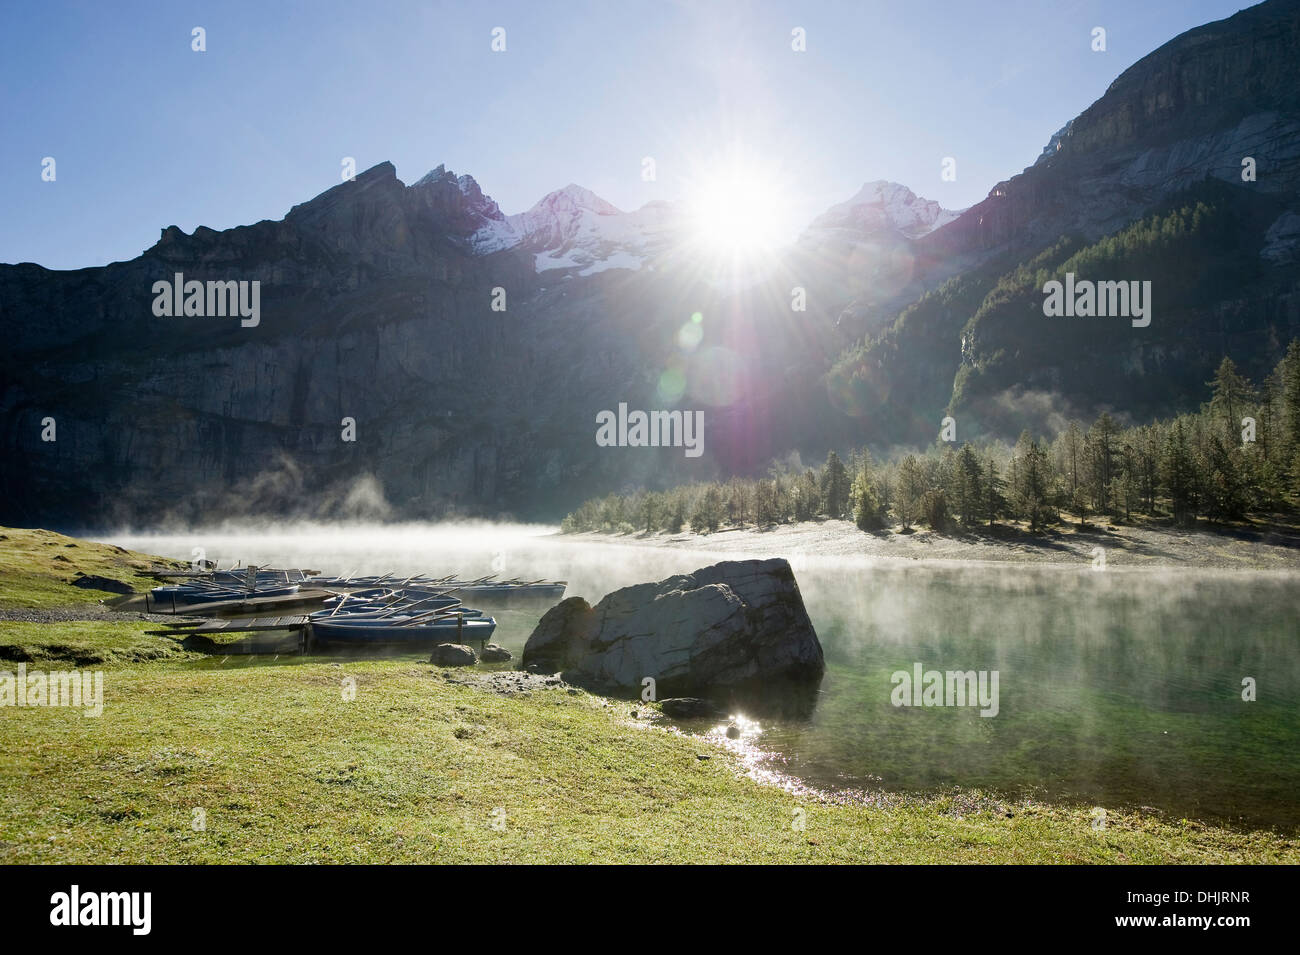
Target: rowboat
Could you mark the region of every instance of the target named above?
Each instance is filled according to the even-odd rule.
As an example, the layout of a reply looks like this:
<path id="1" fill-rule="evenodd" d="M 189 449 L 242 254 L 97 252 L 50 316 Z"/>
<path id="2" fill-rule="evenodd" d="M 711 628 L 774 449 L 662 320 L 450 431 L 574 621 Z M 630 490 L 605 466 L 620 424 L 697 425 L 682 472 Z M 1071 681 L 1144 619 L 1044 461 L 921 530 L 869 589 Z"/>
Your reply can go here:
<path id="1" fill-rule="evenodd" d="M 447 588 L 449 592 L 479 599 L 492 598 L 519 598 L 561 600 L 567 587 L 567 582 L 547 582 L 536 584 L 510 584 L 506 583 L 493 585 L 484 584 L 474 585 L 468 584 L 461 586 L 452 585 Z"/>
<path id="2" fill-rule="evenodd" d="M 435 645 L 441 643 L 486 642 L 495 630 L 496 623 L 492 617 L 469 617 L 458 614 L 439 614 L 431 617 L 364 617 L 353 615 L 329 618 L 318 617 L 311 621 L 311 635 L 316 644 L 385 645 Z"/>
<path id="3" fill-rule="evenodd" d="M 154 588 L 149 592 L 146 609 L 168 607 L 174 611 L 179 608 L 196 607 L 225 602 L 246 600 L 251 598 L 291 596 L 299 592 L 300 584 L 284 584 L 248 589 L 213 585 L 201 586 L 183 585 L 166 585 Z"/>
<path id="4" fill-rule="evenodd" d="M 335 601 L 326 601 L 326 609 L 314 612 L 310 615 L 312 619 L 336 618 L 346 616 L 397 616 L 409 617 L 416 612 L 439 611 L 453 611 L 472 616 L 479 616 L 483 613 L 479 610 L 460 607 L 459 599 L 452 597 L 441 597 L 424 600 L 399 603 L 392 603 L 377 601 L 363 601 L 339 603 Z"/>
<path id="5" fill-rule="evenodd" d="M 466 600 L 502 600 L 523 599 L 550 600 L 557 601 L 562 599 L 567 587 L 567 581 L 456 581 L 438 582 L 439 591 L 458 596 Z"/>
<path id="6" fill-rule="evenodd" d="M 378 576 L 313 577 L 303 581 L 304 586 L 356 592 L 379 589 L 385 587 L 399 589 L 406 593 L 448 593 L 465 599 L 495 602 L 521 600 L 546 600 L 557 601 L 563 598 L 567 585 L 567 581 L 525 580 L 496 580 L 494 574 L 474 580 L 458 580 L 454 575 L 441 578 L 431 578 L 422 574 L 400 579 L 391 573 Z"/>

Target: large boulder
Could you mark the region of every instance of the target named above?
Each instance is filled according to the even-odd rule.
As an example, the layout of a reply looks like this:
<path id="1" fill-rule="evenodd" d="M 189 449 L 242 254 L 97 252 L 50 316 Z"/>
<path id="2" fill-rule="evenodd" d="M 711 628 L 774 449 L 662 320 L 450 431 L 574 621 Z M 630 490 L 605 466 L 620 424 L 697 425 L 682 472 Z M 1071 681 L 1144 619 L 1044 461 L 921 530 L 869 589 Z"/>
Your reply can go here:
<path id="1" fill-rule="evenodd" d="M 545 613 L 526 643 L 521 661 L 523 668 L 565 672 L 565 679 L 608 689 L 640 689 L 646 677 L 655 679 L 657 695 L 698 694 L 718 695 L 719 691 L 760 688 L 777 682 L 804 684 L 818 681 L 824 672 L 823 654 L 788 561 L 776 558 L 766 560 L 726 561 L 662 581 L 631 586 L 609 593 L 593 608 L 581 596 L 566 599 Z"/>

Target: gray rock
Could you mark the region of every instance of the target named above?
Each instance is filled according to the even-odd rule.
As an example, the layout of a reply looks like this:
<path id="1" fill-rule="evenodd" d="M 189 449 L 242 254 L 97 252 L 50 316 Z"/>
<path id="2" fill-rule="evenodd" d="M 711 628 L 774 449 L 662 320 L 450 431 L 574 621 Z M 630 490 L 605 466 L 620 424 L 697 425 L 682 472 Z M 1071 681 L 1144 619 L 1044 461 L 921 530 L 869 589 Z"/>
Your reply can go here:
<path id="1" fill-rule="evenodd" d="M 84 589 L 91 589 L 118 594 L 129 595 L 134 593 L 133 587 L 125 582 L 97 575 L 82 575 L 70 581 L 72 586 Z"/>
<path id="2" fill-rule="evenodd" d="M 467 666 L 475 664 L 477 660 L 474 650 L 468 646 L 457 644 L 441 644 L 434 647 L 429 662 L 443 666 Z"/>
<path id="3" fill-rule="evenodd" d="M 676 697 L 662 700 L 660 704 L 662 712 L 667 716 L 674 719 L 707 718 L 720 715 L 721 711 L 715 704 L 708 700 L 695 697 Z"/>
<path id="4" fill-rule="evenodd" d="M 494 643 L 488 643 L 483 648 L 479 656 L 483 662 L 503 662 L 511 660 L 513 655 L 508 649 Z"/>
<path id="5" fill-rule="evenodd" d="M 824 671 L 823 654 L 787 560 L 776 558 L 767 560 L 727 561 L 655 583 L 630 586 L 610 593 L 593 608 L 582 597 L 567 598 L 544 615 L 528 640 L 521 659 L 526 670 L 536 666 L 566 673 L 564 678 L 610 688 L 639 689 L 646 677 L 654 678 L 659 693 L 682 694 L 748 688 L 777 681 L 809 683 L 819 680 Z"/>

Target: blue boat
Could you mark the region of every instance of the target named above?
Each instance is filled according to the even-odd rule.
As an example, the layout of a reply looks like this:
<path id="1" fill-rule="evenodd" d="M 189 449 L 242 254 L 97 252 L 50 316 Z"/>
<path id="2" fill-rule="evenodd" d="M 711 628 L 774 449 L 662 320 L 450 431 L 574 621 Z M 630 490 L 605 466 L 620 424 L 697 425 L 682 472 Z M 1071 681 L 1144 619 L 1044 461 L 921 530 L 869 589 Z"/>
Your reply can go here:
<path id="1" fill-rule="evenodd" d="M 426 613 L 434 611 L 452 611 L 471 616 L 481 616 L 482 611 L 476 609 L 460 607 L 459 599 L 452 597 L 442 597 L 407 603 L 403 605 L 394 603 L 361 601 L 355 603 L 345 602 L 341 607 L 336 602 L 331 606 L 327 600 L 327 609 L 316 611 L 310 615 L 313 620 L 355 616 L 375 617 L 394 616 L 410 617 L 417 613 Z"/>
<path id="2" fill-rule="evenodd" d="M 317 618 L 310 622 L 312 640 L 321 646 L 334 644 L 358 646 L 388 645 L 430 646 L 442 643 L 486 642 L 495 630 L 495 620 L 490 617 L 470 617 L 453 613 L 426 617 L 414 616 L 365 617 L 350 615 L 341 618 Z"/>
<path id="3" fill-rule="evenodd" d="M 175 612 L 181 609 L 194 608 L 228 602 L 240 602 L 253 598 L 291 596 L 300 592 L 300 584 L 282 584 L 251 589 L 209 585 L 181 584 L 160 586 L 152 589 L 146 597 L 146 610 Z"/>
<path id="4" fill-rule="evenodd" d="M 435 578 L 419 575 L 401 580 L 395 579 L 393 573 L 380 576 L 348 577 L 317 576 L 303 581 L 304 585 L 333 590 L 372 590 L 386 586 L 399 589 L 407 594 L 422 593 L 449 593 L 463 598 L 499 602 L 524 601 L 557 601 L 563 598 L 567 585 L 567 581 L 525 580 L 494 580 L 495 575 L 473 580 L 460 580 L 453 577 Z"/>
<path id="5" fill-rule="evenodd" d="M 507 601 L 519 600 L 558 601 L 563 598 L 567 585 L 567 581 L 533 581 L 529 582 L 513 581 L 453 581 L 440 582 L 436 585 L 439 591 L 461 597 L 466 600 Z M 408 592 L 414 592 L 413 588 L 408 587 Z"/>

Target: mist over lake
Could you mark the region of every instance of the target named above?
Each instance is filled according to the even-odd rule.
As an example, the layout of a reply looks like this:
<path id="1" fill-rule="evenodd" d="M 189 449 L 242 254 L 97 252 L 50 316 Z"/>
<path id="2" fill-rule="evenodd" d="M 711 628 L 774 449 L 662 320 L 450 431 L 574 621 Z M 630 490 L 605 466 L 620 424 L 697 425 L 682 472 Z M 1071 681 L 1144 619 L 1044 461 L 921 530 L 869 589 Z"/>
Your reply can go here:
<path id="1" fill-rule="evenodd" d="M 746 738 L 755 766 L 825 792 L 929 794 L 955 787 L 1093 805 L 1149 807 L 1170 815 L 1287 828 L 1300 824 L 1300 657 L 1294 650 L 1300 626 L 1300 575 L 1290 572 L 1112 568 L 1098 573 L 1088 565 L 1042 566 L 975 561 L 921 561 L 804 555 L 791 559 L 806 606 L 823 646 L 828 667 L 816 707 L 807 719 L 762 719 Z M 309 567 L 335 573 L 550 578 L 568 580 L 567 594 L 594 602 L 619 587 L 684 573 L 721 559 L 774 556 L 756 540 L 752 554 L 567 538 L 548 526 L 473 523 L 449 525 L 233 525 L 170 534 L 113 534 L 104 539 L 131 549 L 191 560 L 197 546 L 208 560 Z M 999 671 L 1000 710 L 996 719 L 981 718 L 975 708 L 908 708 L 891 704 L 891 675 L 919 663 L 927 670 Z M 545 608 L 495 610 L 498 641 L 517 655 Z M 1244 678 L 1257 680 L 1258 700 L 1242 701 Z M 713 723 L 687 721 L 684 730 L 717 735 Z"/>

